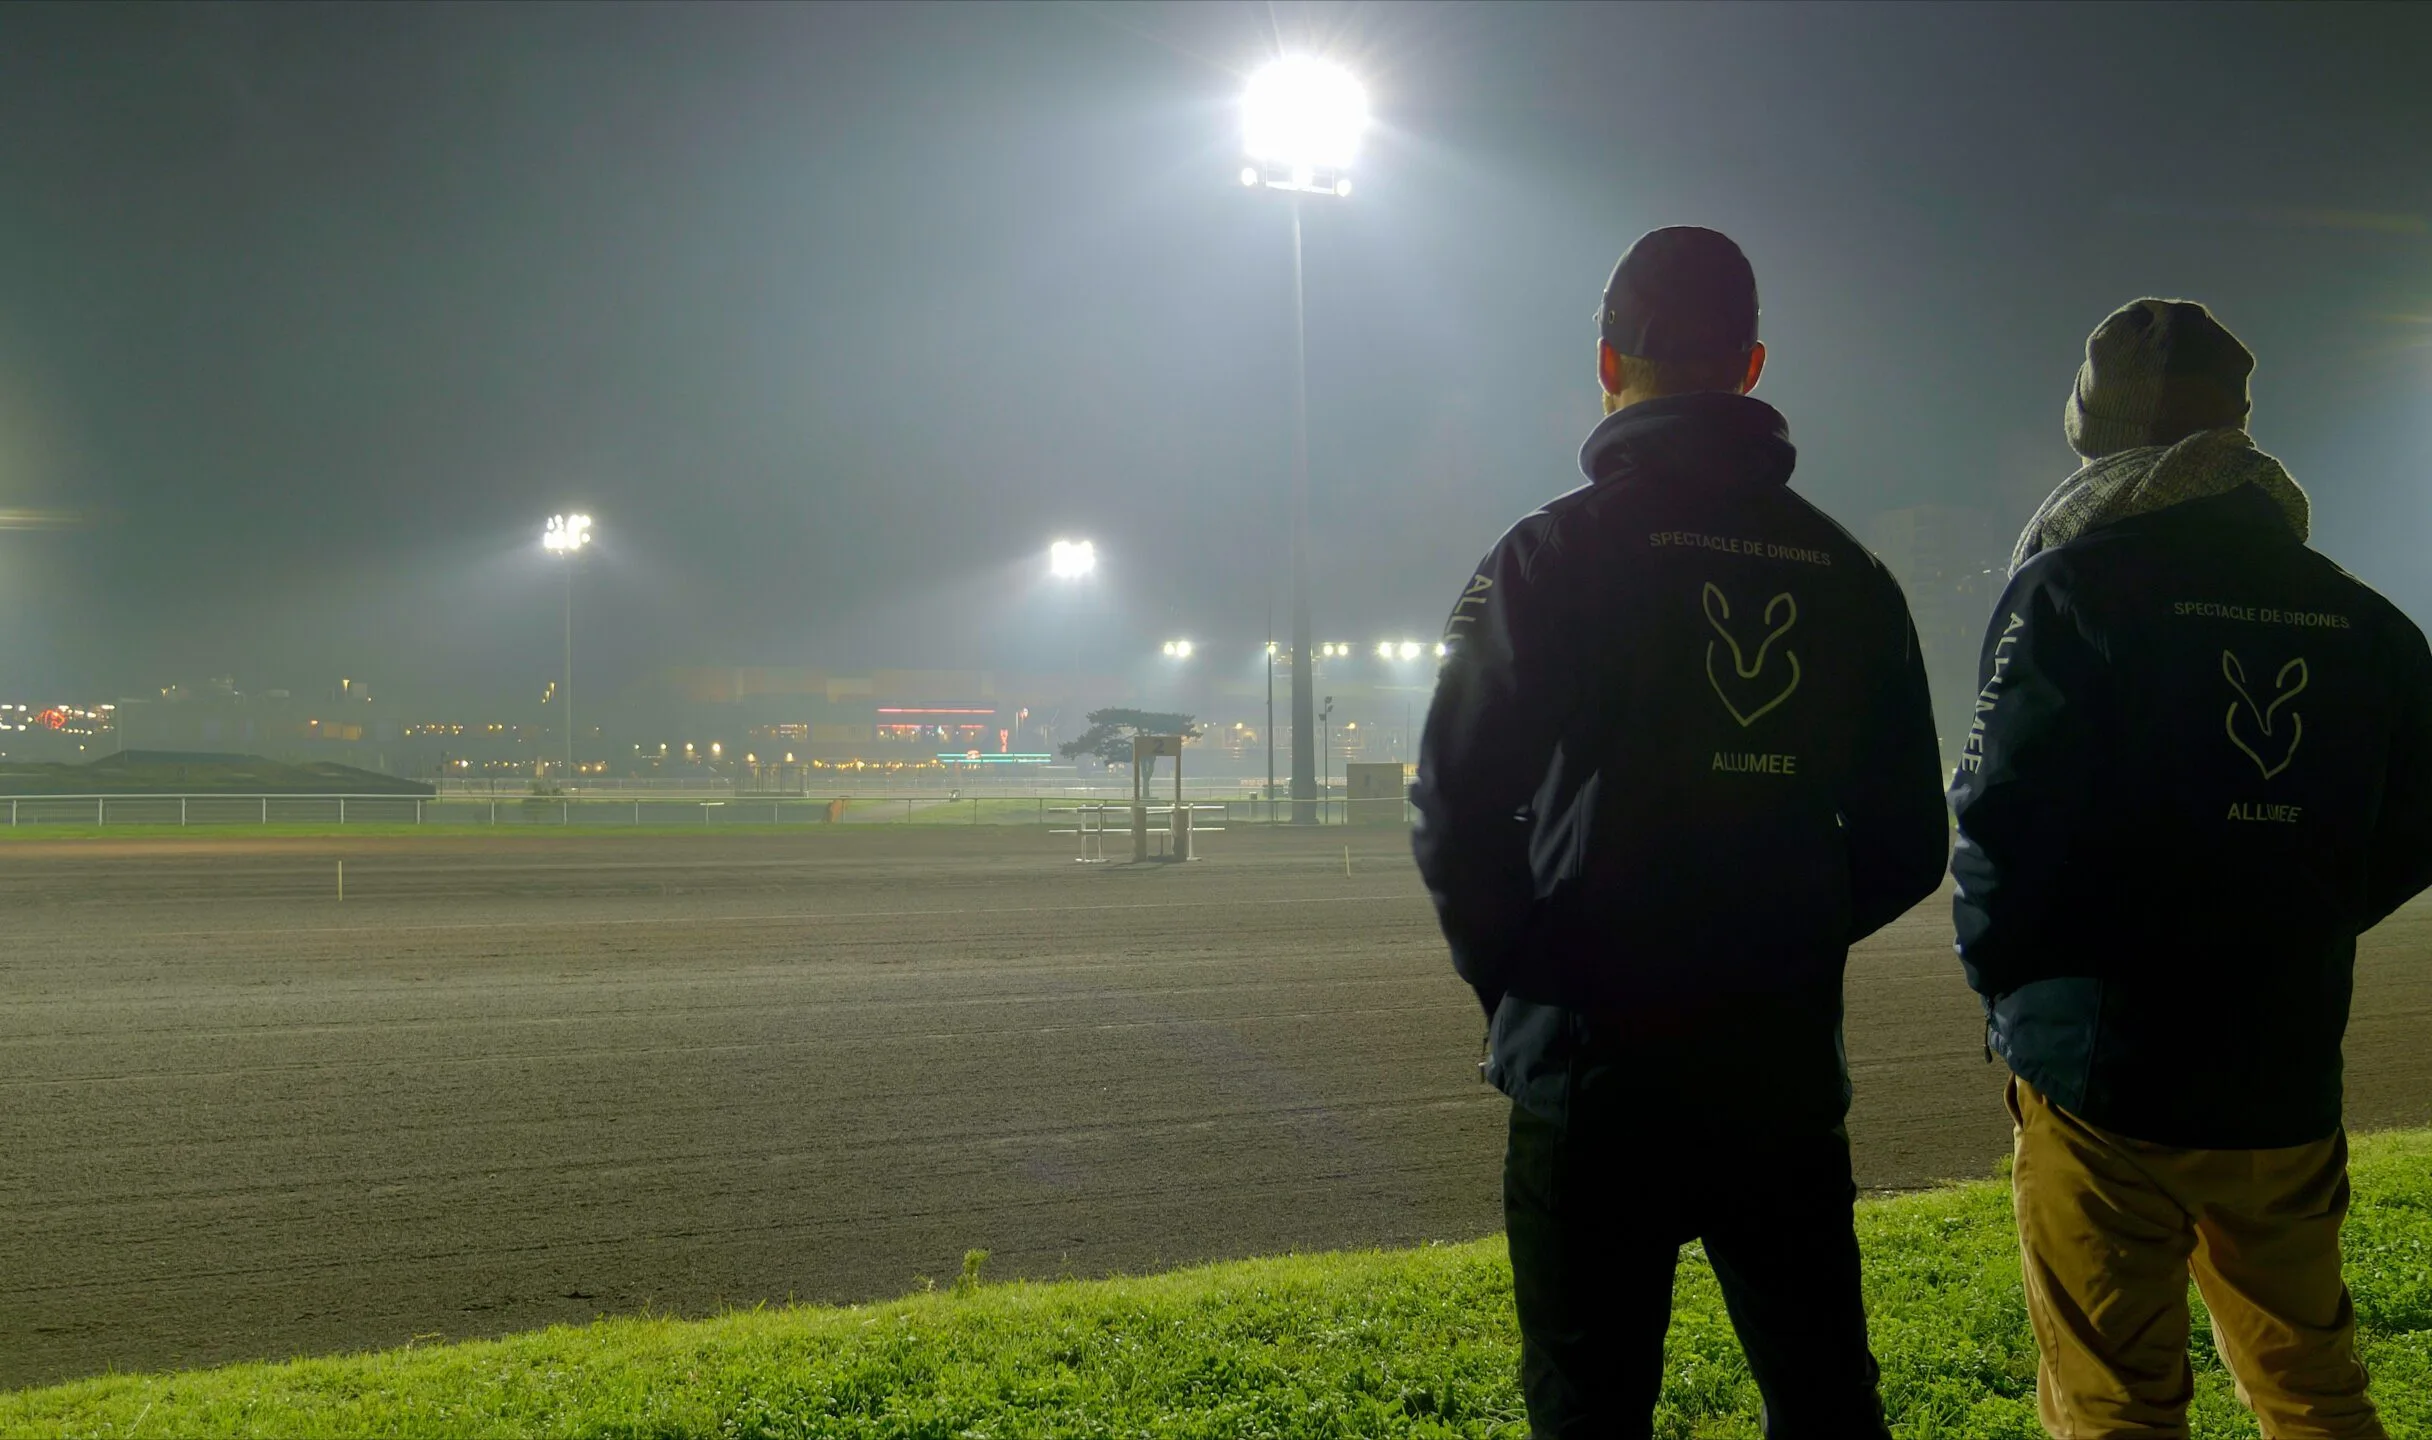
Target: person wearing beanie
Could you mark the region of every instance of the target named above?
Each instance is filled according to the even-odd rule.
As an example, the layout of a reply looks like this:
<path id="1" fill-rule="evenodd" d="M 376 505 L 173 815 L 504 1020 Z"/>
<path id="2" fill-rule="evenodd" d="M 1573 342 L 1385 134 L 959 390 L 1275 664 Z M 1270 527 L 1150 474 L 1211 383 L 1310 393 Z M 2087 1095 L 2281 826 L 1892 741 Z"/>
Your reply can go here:
<path id="1" fill-rule="evenodd" d="M 1458 973 L 1476 992 L 1489 1023 L 1487 1077 L 1511 1099 L 1503 1185 L 1527 1410 L 1537 1437 L 1648 1435 L 1660 1390 L 1674 1271 L 1682 1244 L 1703 1240 L 1764 1401 L 1768 1437 L 1886 1436 L 1861 1297 L 1841 1027 L 1846 950 L 1936 889 L 1948 851 L 1935 726 L 1916 636 L 1898 584 L 1847 532 L 1788 487 L 1795 458 L 1782 415 L 1749 395 L 1764 368 L 1754 273 L 1738 246 L 1713 230 L 1675 226 L 1646 234 L 1619 261 L 1600 305 L 1597 368 L 1607 414 L 1580 452 L 1585 483 L 1518 521 L 1460 588 L 1419 755 L 1414 848 Z"/>
<path id="2" fill-rule="evenodd" d="M 2357 936 L 2432 883 L 2432 655 L 2419 628 L 2384 598 L 2308 547 L 2309 498 L 2246 433 L 2253 355 L 2201 305 L 2146 298 L 2110 315 L 2091 335 L 2064 412 L 2064 432 L 2085 463 L 2040 506 L 2021 535 L 1982 650 L 1976 714 L 1952 786 L 1957 951 L 1987 1014 L 1987 1047 L 2008 1063 L 2015 1147 L 2012 1177 L 2044 1426 L 2055 1436 L 2185 1436 L 2192 1383 L 2186 1291 L 2191 1271 L 2211 1313 L 2214 1342 L 2269 1437 L 2383 1437 L 2354 1348 L 2354 1312 L 2340 1272 L 2339 1234 L 2348 1199 L 2340 1074 Z"/>

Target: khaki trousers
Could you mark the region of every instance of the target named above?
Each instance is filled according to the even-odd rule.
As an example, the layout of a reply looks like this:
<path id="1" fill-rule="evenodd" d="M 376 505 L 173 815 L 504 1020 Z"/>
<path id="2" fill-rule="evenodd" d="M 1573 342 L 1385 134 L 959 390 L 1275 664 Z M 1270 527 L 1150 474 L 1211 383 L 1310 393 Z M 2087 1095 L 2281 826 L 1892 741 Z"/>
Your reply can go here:
<path id="1" fill-rule="evenodd" d="M 2016 1126 L 2014 1189 L 2028 1308 L 2040 1351 L 2038 1404 L 2045 1429 L 2062 1440 L 2098 1437 L 2185 1437 L 2193 1383 L 2186 1285 L 2191 1270 L 2213 1319 L 2214 1340 L 2268 1440 L 2386 1440 L 2354 1351 L 2354 1309 L 2340 1271 L 2339 1232 L 2349 1201 L 2344 1133 L 2307 1146 L 2262 1150 L 2178 1150 L 2109 1134 L 2053 1105 L 2023 1081 L 2011 1081 L 2008 1100 Z"/>

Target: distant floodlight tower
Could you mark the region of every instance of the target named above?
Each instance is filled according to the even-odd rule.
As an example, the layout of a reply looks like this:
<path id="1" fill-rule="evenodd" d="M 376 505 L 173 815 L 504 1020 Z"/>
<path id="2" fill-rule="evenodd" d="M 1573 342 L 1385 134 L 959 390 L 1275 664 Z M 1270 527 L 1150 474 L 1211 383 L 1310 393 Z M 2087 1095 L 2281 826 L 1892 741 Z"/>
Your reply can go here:
<path id="1" fill-rule="evenodd" d="M 1294 348 L 1294 460 L 1290 504 L 1293 613 L 1290 651 L 1292 666 L 1292 772 L 1293 824 L 1316 823 L 1316 756 L 1311 740 L 1316 727 L 1309 586 L 1309 482 L 1304 270 L 1301 204 L 1303 197 L 1347 198 L 1351 191 L 1349 171 L 1368 123 L 1367 99 L 1362 85 L 1343 68 L 1311 56 L 1295 55 L 1274 60 L 1251 77 L 1243 98 L 1244 186 L 1285 192 L 1290 198 L 1293 274 Z"/>
<path id="2" fill-rule="evenodd" d="M 1082 578 L 1093 572 L 1097 563 L 1094 542 L 1087 540 L 1072 541 L 1058 538 L 1049 548 L 1049 566 L 1051 575 L 1056 578 L 1069 580 Z"/>
<path id="3" fill-rule="evenodd" d="M 1163 655 L 1170 659 L 1185 660 L 1191 658 L 1195 651 L 1194 643 L 1187 639 L 1178 639 L 1164 642 L 1162 648 Z"/>
<path id="4" fill-rule="evenodd" d="M 1095 571 L 1098 561 L 1093 541 L 1060 539 L 1051 542 L 1048 553 L 1049 574 L 1055 579 L 1076 587 Z M 1083 687 L 1082 642 L 1080 627 L 1077 622 L 1068 624 L 1072 646 L 1072 681 L 1078 694 Z"/>
<path id="5" fill-rule="evenodd" d="M 1346 197 L 1350 190 L 1348 173 L 1369 121 L 1365 89 L 1346 69 L 1313 56 L 1293 55 L 1274 60 L 1250 78 L 1243 100 L 1244 183 L 1299 193 Z"/>
<path id="6" fill-rule="evenodd" d="M 588 515 L 578 513 L 553 516 L 546 522 L 542 541 L 545 552 L 564 560 L 564 671 L 559 696 L 565 730 L 566 767 L 570 776 L 574 769 L 574 731 L 571 676 L 571 658 L 573 557 L 590 543 L 593 521 Z"/>

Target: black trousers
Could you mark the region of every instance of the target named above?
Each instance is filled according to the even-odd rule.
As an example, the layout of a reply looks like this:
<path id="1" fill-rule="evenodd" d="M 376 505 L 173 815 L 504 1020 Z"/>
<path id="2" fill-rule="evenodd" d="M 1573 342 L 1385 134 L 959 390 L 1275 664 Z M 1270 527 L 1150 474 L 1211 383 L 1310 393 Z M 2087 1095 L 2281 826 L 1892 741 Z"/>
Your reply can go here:
<path id="1" fill-rule="evenodd" d="M 1764 1434 L 1772 1440 L 1886 1436 L 1875 1361 L 1868 1346 L 1853 1221 L 1855 1193 L 1846 1134 L 1840 1128 L 1759 1139 L 1742 1134 L 1683 1139 L 1646 1126 L 1553 1122 L 1513 1106 L 1504 1179 L 1506 1221 L 1522 1340 L 1521 1382 L 1536 1440 L 1648 1436 L 1663 1378 L 1662 1354 L 1679 1246 L 1701 1238 L 1765 1404 Z"/>

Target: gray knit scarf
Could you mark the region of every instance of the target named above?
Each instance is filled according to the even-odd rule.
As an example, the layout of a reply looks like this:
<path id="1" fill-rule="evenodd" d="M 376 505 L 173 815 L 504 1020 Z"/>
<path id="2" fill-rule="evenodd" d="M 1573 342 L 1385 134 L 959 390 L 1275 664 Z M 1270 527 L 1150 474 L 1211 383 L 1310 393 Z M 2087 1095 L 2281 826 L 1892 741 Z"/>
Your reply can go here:
<path id="1" fill-rule="evenodd" d="M 2191 501 L 2216 497 L 2248 484 L 2258 485 L 2273 499 L 2300 542 L 2310 534 L 2310 501 L 2277 459 L 2256 449 L 2250 437 L 2239 428 L 2201 431 L 2169 446 L 2134 447 L 2093 459 L 2059 485 L 2038 509 L 2016 542 L 2009 570 L 2013 575 L 2039 551 L 2064 545 L 2097 526 Z"/>

